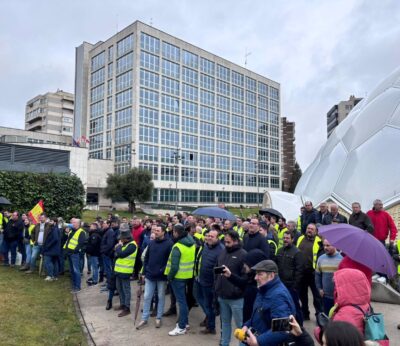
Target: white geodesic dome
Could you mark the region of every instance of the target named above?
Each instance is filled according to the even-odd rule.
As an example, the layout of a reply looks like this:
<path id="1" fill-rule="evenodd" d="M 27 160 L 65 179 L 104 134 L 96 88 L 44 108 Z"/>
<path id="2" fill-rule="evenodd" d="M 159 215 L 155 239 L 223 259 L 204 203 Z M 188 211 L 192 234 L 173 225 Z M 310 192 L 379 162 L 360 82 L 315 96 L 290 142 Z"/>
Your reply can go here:
<path id="1" fill-rule="evenodd" d="M 350 209 L 352 202 L 357 201 L 361 203 L 364 210 L 368 210 L 372 205 L 373 199 L 380 198 L 386 206 L 400 202 L 400 69 L 399 67 L 382 82 L 363 100 L 352 110 L 344 121 L 340 123 L 320 150 L 313 162 L 307 169 L 296 187 L 295 194 L 301 196 L 308 196 L 316 204 L 329 199 L 337 202 L 346 209 Z"/>

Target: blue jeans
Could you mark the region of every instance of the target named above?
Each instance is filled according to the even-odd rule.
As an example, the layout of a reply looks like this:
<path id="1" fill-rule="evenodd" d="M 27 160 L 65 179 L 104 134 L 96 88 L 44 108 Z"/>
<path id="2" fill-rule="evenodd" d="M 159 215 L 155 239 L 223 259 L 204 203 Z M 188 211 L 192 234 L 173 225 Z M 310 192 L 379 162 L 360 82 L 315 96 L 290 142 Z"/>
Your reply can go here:
<path id="1" fill-rule="evenodd" d="M 15 265 L 16 261 L 17 250 L 18 242 L 17 240 L 13 241 L 9 241 L 5 240 L 3 242 L 4 260 L 4 264 L 8 265 L 9 263 L 8 253 L 11 252 L 11 265 Z"/>
<path id="2" fill-rule="evenodd" d="M 157 315 L 156 319 L 161 319 L 164 312 L 165 298 L 165 293 L 166 281 L 152 281 L 146 278 L 145 280 L 144 301 L 142 317 L 142 320 L 147 321 L 149 318 L 152 299 L 156 288 L 157 288 L 158 298 Z"/>
<path id="3" fill-rule="evenodd" d="M 235 322 L 236 328 L 241 328 L 243 323 L 243 304 L 244 300 L 243 298 L 237 299 L 226 299 L 218 297 L 218 301 L 220 306 L 221 330 L 221 339 L 220 346 L 229 346 L 231 340 L 232 330 L 232 315 Z"/>
<path id="4" fill-rule="evenodd" d="M 111 279 L 112 269 L 112 262 L 111 258 L 105 255 L 102 255 L 104 268 L 104 272 L 107 280 L 107 283 L 110 283 Z"/>
<path id="5" fill-rule="evenodd" d="M 188 307 L 186 299 L 186 280 L 183 280 L 175 279 L 171 281 L 171 285 L 179 307 L 179 319 L 178 324 L 180 329 L 185 329 L 187 324 L 188 324 Z"/>
<path id="6" fill-rule="evenodd" d="M 334 298 L 325 297 L 325 295 L 322 299 L 323 307 L 323 312 L 327 315 L 329 316 L 329 312 L 330 310 L 334 305 Z"/>
<path id="7" fill-rule="evenodd" d="M 68 256 L 70 271 L 71 275 L 72 287 L 73 290 L 79 290 L 81 289 L 81 285 L 80 264 L 80 258 L 79 253 L 75 253 L 73 254 L 69 254 Z"/>
<path id="8" fill-rule="evenodd" d="M 26 244 L 24 245 L 25 247 L 26 259 L 25 263 L 28 265 L 29 263 L 30 265 L 32 252 L 32 248 L 31 244 Z"/>
<path id="9" fill-rule="evenodd" d="M 300 304 L 300 300 L 299 295 L 297 290 L 293 288 L 287 288 L 292 297 L 296 310 L 296 315 L 295 317 L 300 326 L 303 326 L 303 321 L 304 323 L 303 316 L 303 315 Z"/>
<path id="10" fill-rule="evenodd" d="M 120 305 L 125 307 L 129 309 L 130 308 L 131 292 L 130 280 L 128 276 L 128 278 L 124 278 L 118 275 L 116 275 L 116 287 L 119 293 L 120 301 Z"/>
<path id="11" fill-rule="evenodd" d="M 44 259 L 44 265 L 48 276 L 49 276 L 53 278 L 57 277 L 58 273 L 58 256 L 46 256 L 45 254 Z"/>
<path id="12" fill-rule="evenodd" d="M 42 249 L 42 245 L 34 245 L 32 249 L 32 252 L 30 264 L 30 270 L 35 270 L 36 264 L 37 259 L 40 254 Z"/>
<path id="13" fill-rule="evenodd" d="M 193 289 L 196 300 L 201 307 L 205 314 L 207 318 L 207 328 L 210 330 L 215 330 L 216 326 L 215 325 L 215 313 L 213 305 L 214 295 L 214 290 L 212 286 L 210 287 L 202 286 L 197 280 L 194 283 L 194 289 Z"/>
<path id="14" fill-rule="evenodd" d="M 80 273 L 83 273 L 83 271 L 85 263 L 85 253 L 79 253 L 79 257 L 80 263 L 79 261 L 80 269 Z"/>
<path id="15" fill-rule="evenodd" d="M 99 258 L 96 256 L 90 256 L 89 261 L 90 266 L 89 267 L 92 273 L 92 276 L 93 282 L 97 283 L 98 282 L 99 268 Z"/>

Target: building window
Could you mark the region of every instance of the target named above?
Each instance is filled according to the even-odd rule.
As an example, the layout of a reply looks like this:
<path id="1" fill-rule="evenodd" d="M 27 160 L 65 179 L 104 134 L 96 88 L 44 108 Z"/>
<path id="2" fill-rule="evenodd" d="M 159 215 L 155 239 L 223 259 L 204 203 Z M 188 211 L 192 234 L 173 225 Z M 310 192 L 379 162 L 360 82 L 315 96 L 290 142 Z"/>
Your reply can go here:
<path id="1" fill-rule="evenodd" d="M 115 161 L 118 162 L 130 161 L 131 155 L 131 146 L 129 145 L 125 145 L 127 146 L 116 147 L 115 150 Z"/>
<path id="2" fill-rule="evenodd" d="M 223 172 L 217 171 L 216 174 L 216 184 L 227 185 L 229 185 L 230 180 L 229 177 L 229 173 L 227 172 Z"/>
<path id="3" fill-rule="evenodd" d="M 159 39 L 142 32 L 141 35 L 141 48 L 150 52 L 157 54 L 159 54 L 160 50 L 160 41 Z"/>
<path id="4" fill-rule="evenodd" d="M 215 71 L 215 63 L 205 58 L 201 58 L 200 61 L 200 69 L 201 71 L 210 75 L 214 75 Z"/>
<path id="5" fill-rule="evenodd" d="M 130 53 L 118 59 L 116 65 L 116 74 L 119 74 L 126 71 L 127 70 L 131 69 L 133 66 L 133 53 Z"/>
<path id="6" fill-rule="evenodd" d="M 258 124 L 258 133 L 264 135 L 268 135 L 268 124 L 260 122 Z"/>
<path id="7" fill-rule="evenodd" d="M 279 139 L 271 138 L 270 137 L 270 141 L 271 149 L 275 150 L 279 150 Z"/>
<path id="8" fill-rule="evenodd" d="M 214 124 L 204 122 L 200 122 L 200 135 L 204 136 L 213 137 L 214 137 L 215 133 L 214 128 Z"/>
<path id="9" fill-rule="evenodd" d="M 215 97 L 214 93 L 206 91 L 206 90 L 201 89 L 200 92 L 200 99 L 201 103 L 202 103 L 209 106 L 214 107 L 215 103 Z"/>
<path id="10" fill-rule="evenodd" d="M 162 91 L 168 93 L 172 94 L 176 96 L 179 96 L 179 92 L 180 90 L 179 86 L 179 82 L 173 79 L 168 78 L 163 76 L 162 79 Z"/>
<path id="11" fill-rule="evenodd" d="M 256 94 L 252 92 L 248 91 L 246 91 L 246 102 L 252 105 L 256 105 Z"/>
<path id="12" fill-rule="evenodd" d="M 217 92 L 218 93 L 222 94 L 226 96 L 230 96 L 230 85 L 227 83 L 220 80 L 217 80 L 217 84 L 216 88 Z"/>
<path id="13" fill-rule="evenodd" d="M 167 163 L 174 164 L 175 162 L 175 153 L 176 149 L 167 148 L 165 147 L 161 147 L 161 162 L 163 163 Z"/>
<path id="14" fill-rule="evenodd" d="M 159 71 L 160 65 L 160 61 L 159 57 L 149 53 L 142 51 L 141 50 L 140 59 L 140 66 L 147 69 L 157 72 Z"/>
<path id="15" fill-rule="evenodd" d="M 230 158 L 225 156 L 216 156 L 216 167 L 219 169 L 226 170 L 230 170 Z"/>
<path id="16" fill-rule="evenodd" d="M 275 176 L 279 176 L 279 165 L 275 164 L 271 164 L 270 167 L 270 174 Z"/>
<path id="17" fill-rule="evenodd" d="M 230 111 L 230 100 L 226 97 L 219 95 L 217 95 L 217 107 L 223 110 Z"/>
<path id="18" fill-rule="evenodd" d="M 106 159 L 111 159 L 111 149 L 109 148 L 110 149 L 106 149 Z"/>
<path id="19" fill-rule="evenodd" d="M 244 153 L 244 146 L 242 144 L 232 143 L 232 156 L 234 156 L 243 157 Z"/>
<path id="20" fill-rule="evenodd" d="M 216 128 L 216 134 L 218 139 L 229 140 L 230 140 L 230 129 L 228 127 L 222 126 L 217 125 Z"/>
<path id="21" fill-rule="evenodd" d="M 153 143 L 158 143 L 159 139 L 158 134 L 158 129 L 156 128 L 151 127 L 147 126 L 140 126 L 139 131 L 139 137 L 140 141 L 155 144 Z"/>
<path id="22" fill-rule="evenodd" d="M 200 167 L 203 168 L 214 168 L 215 166 L 214 156 L 213 155 L 205 154 L 200 154 Z"/>
<path id="23" fill-rule="evenodd" d="M 91 86 L 93 87 L 101 83 L 104 83 L 105 79 L 105 69 L 104 67 L 96 71 L 91 74 Z"/>
<path id="24" fill-rule="evenodd" d="M 257 162 L 255 161 L 246 161 L 246 172 L 251 173 L 256 173 L 257 171 Z"/>
<path id="25" fill-rule="evenodd" d="M 232 195 L 232 203 L 245 203 L 244 197 L 244 193 L 240 192 L 233 192 Z"/>
<path id="26" fill-rule="evenodd" d="M 181 190 L 181 201 L 184 202 L 197 202 L 198 200 L 198 191 L 196 190 Z"/>
<path id="27" fill-rule="evenodd" d="M 243 88 L 239 87 L 233 85 L 232 88 L 232 97 L 242 101 L 244 100 L 244 92 Z"/>
<path id="28" fill-rule="evenodd" d="M 235 71 L 232 71 L 232 84 L 235 84 L 239 86 L 244 86 L 244 75 Z"/>
<path id="29" fill-rule="evenodd" d="M 157 110 L 144 107 L 141 106 L 140 109 L 139 114 L 140 112 L 140 123 L 151 125 L 158 126 L 159 120 L 159 113 Z"/>
<path id="30" fill-rule="evenodd" d="M 130 89 L 125 91 L 116 94 L 116 109 L 132 105 L 132 89 Z"/>
<path id="31" fill-rule="evenodd" d="M 213 108 L 211 108 L 201 105 L 200 108 L 200 118 L 203 120 L 211 122 L 214 122 L 215 116 L 215 112 Z"/>
<path id="32" fill-rule="evenodd" d="M 174 189 L 160 189 L 160 202 L 172 202 L 176 201 L 176 190 Z M 168 180 L 166 179 L 161 179 L 164 180 Z"/>
<path id="33" fill-rule="evenodd" d="M 200 86 L 203 88 L 207 89 L 211 91 L 214 91 L 215 89 L 215 80 L 214 78 L 204 74 L 200 74 Z"/>
<path id="34" fill-rule="evenodd" d="M 246 175 L 246 186 L 257 186 L 257 176 L 255 175 Z"/>
<path id="35" fill-rule="evenodd" d="M 90 151 L 99 149 L 103 148 L 103 134 L 100 134 L 91 136 L 90 137 L 89 149 Z"/>
<path id="36" fill-rule="evenodd" d="M 279 102 L 274 100 L 270 99 L 270 104 L 269 102 L 270 107 L 270 111 L 279 113 Z"/>
<path id="37" fill-rule="evenodd" d="M 151 72 L 141 69 L 140 72 L 140 85 L 143 86 L 158 90 L 159 88 L 159 75 L 155 73 Z"/>
<path id="38" fill-rule="evenodd" d="M 245 136 L 245 140 L 246 144 L 251 145 L 257 145 L 257 136 L 253 133 L 247 132 Z"/>
<path id="39" fill-rule="evenodd" d="M 96 151 L 92 152 L 89 153 L 89 158 L 96 159 L 103 159 L 103 152 L 101 149 L 100 151 Z"/>
<path id="40" fill-rule="evenodd" d="M 267 122 L 268 120 L 268 111 L 267 111 L 263 109 L 259 109 L 258 112 L 258 120 L 263 122 Z"/>
<path id="41" fill-rule="evenodd" d="M 162 165 L 161 168 L 161 180 L 164 181 L 175 181 L 177 177 L 177 168 L 172 166 L 168 166 Z"/>
<path id="42" fill-rule="evenodd" d="M 200 183 L 205 184 L 214 184 L 214 171 L 210 171 L 202 170 L 201 168 L 200 173 Z"/>
<path id="43" fill-rule="evenodd" d="M 215 202 L 214 191 L 206 191 L 200 190 L 200 202 L 206 203 Z"/>
<path id="44" fill-rule="evenodd" d="M 117 42 L 117 55 L 118 57 L 123 55 L 127 52 L 133 50 L 134 42 L 134 38 L 133 34 L 130 34 L 130 35 Z"/>
<path id="45" fill-rule="evenodd" d="M 244 118 L 241 116 L 236 115 L 232 115 L 232 127 L 243 130 L 244 128 Z"/>
<path id="46" fill-rule="evenodd" d="M 206 152 L 210 153 L 214 153 L 214 140 L 212 139 L 204 138 L 200 138 L 200 150 Z"/>
<path id="47" fill-rule="evenodd" d="M 279 100 L 279 89 L 272 87 L 269 88 L 270 93 L 269 94 L 270 98 L 277 100 Z"/>
<path id="48" fill-rule="evenodd" d="M 257 84 L 256 80 L 253 79 L 247 76 L 246 77 L 246 88 L 251 91 L 254 92 L 258 91 L 257 90 Z"/>
<path id="49" fill-rule="evenodd" d="M 218 64 L 217 67 L 217 77 L 222 80 L 228 82 L 230 81 L 230 72 L 229 68 L 227 68 L 223 66 Z"/>
<path id="50" fill-rule="evenodd" d="M 243 172 L 244 170 L 244 163 L 243 159 L 232 158 L 232 170 L 239 171 L 239 172 Z"/>
<path id="51" fill-rule="evenodd" d="M 246 104 L 245 115 L 250 118 L 255 119 L 256 119 L 256 107 L 249 105 Z"/>
<path id="52" fill-rule="evenodd" d="M 118 76 L 117 75 L 116 82 L 116 91 L 120 91 L 127 88 L 132 86 L 133 82 L 132 73 L 132 71 L 129 71 L 125 73 Z M 110 83 L 108 84 L 112 86 L 112 84 Z"/>
<path id="53" fill-rule="evenodd" d="M 268 148 L 268 137 L 260 136 L 258 136 L 258 146 L 262 148 Z"/>
<path id="54" fill-rule="evenodd" d="M 220 111 L 218 109 L 217 114 L 217 124 L 224 125 L 230 126 L 230 114 L 226 112 Z"/>
<path id="55" fill-rule="evenodd" d="M 152 179 L 154 180 L 158 180 L 158 166 L 153 164 L 141 163 L 139 163 L 139 169 L 150 171 L 150 172 L 152 175 Z"/>
<path id="56" fill-rule="evenodd" d="M 183 81 L 197 86 L 198 84 L 198 72 L 189 68 L 183 67 L 182 68 L 182 77 Z"/>
<path id="57" fill-rule="evenodd" d="M 192 101 L 197 101 L 198 99 L 198 88 L 185 83 L 182 83 L 182 97 Z"/>
<path id="58" fill-rule="evenodd" d="M 232 100 L 232 112 L 238 114 L 244 114 L 244 104 L 241 102 L 234 100 Z"/>
<path id="59" fill-rule="evenodd" d="M 199 137 L 190 135 L 182 134 L 182 148 L 196 150 L 198 149 L 198 138 Z"/>
<path id="60" fill-rule="evenodd" d="M 90 134 L 101 132 L 103 131 L 103 117 L 101 117 L 90 121 Z"/>
<path id="61" fill-rule="evenodd" d="M 217 195 L 218 202 L 230 203 L 230 193 L 228 192 L 220 191 L 216 191 L 216 197 Z"/>
<path id="62" fill-rule="evenodd" d="M 161 143 L 164 145 L 166 145 L 174 147 L 179 147 L 179 133 L 177 132 L 165 130 L 161 130 Z"/>
<path id="63" fill-rule="evenodd" d="M 185 115 L 196 117 L 198 116 L 198 105 L 194 103 L 187 101 L 183 100 L 182 103 L 182 113 Z"/>
<path id="64" fill-rule="evenodd" d="M 109 63 L 107 68 L 108 72 L 107 71 L 108 75 L 108 78 L 112 78 L 113 76 L 113 68 L 114 64 L 112 62 L 110 63 Z"/>
<path id="65" fill-rule="evenodd" d="M 229 155 L 230 153 L 230 146 L 229 142 L 226 142 L 217 140 L 216 143 L 216 152 L 219 154 L 225 155 Z"/>
<path id="66" fill-rule="evenodd" d="M 179 99 L 168 95 L 164 95 L 163 93 L 162 98 L 162 109 L 165 110 L 179 113 Z"/>
<path id="67" fill-rule="evenodd" d="M 258 98 L 258 107 L 265 109 L 269 108 L 268 107 L 268 105 L 267 98 L 259 95 Z"/>
<path id="68" fill-rule="evenodd" d="M 120 127 L 129 124 L 131 124 L 132 120 L 132 108 L 130 107 L 119 111 L 115 112 L 115 127 Z"/>
<path id="69" fill-rule="evenodd" d="M 107 130 L 110 130 L 112 127 L 112 116 L 113 115 L 109 114 L 107 116 Z"/>
<path id="70" fill-rule="evenodd" d="M 197 183 L 198 181 L 198 171 L 197 169 L 189 168 L 182 168 L 181 171 L 181 181 L 184 182 L 190 182 Z"/>
<path id="71" fill-rule="evenodd" d="M 246 146 L 246 159 L 252 159 L 256 160 L 257 158 L 257 152 L 256 147 L 254 147 Z"/>
<path id="72" fill-rule="evenodd" d="M 93 57 L 92 56 L 91 63 L 91 71 L 94 71 L 105 65 L 105 53 L 104 51 L 100 53 Z"/>
<path id="73" fill-rule="evenodd" d="M 114 48 L 115 47 L 112 46 L 108 47 L 108 62 L 109 62 L 113 61 L 114 57 Z"/>
<path id="74" fill-rule="evenodd" d="M 272 162 L 279 163 L 279 152 L 277 151 L 270 151 L 270 161 Z"/>
<path id="75" fill-rule="evenodd" d="M 257 124 L 255 120 L 247 119 L 246 124 L 246 129 L 251 132 L 257 132 Z"/>
<path id="76" fill-rule="evenodd" d="M 106 134 L 106 146 L 109 147 L 112 145 L 112 138 L 111 131 L 107 131 Z"/>
<path id="77" fill-rule="evenodd" d="M 269 114 L 269 120 L 272 124 L 279 125 L 279 114 L 271 112 Z"/>
<path id="78" fill-rule="evenodd" d="M 268 86 L 265 84 L 261 82 L 258 82 L 258 93 L 264 96 L 268 96 Z"/>
<path id="79" fill-rule="evenodd" d="M 162 61 L 162 73 L 167 76 L 174 78 L 179 79 L 180 73 L 180 65 L 164 59 Z"/>
<path id="80" fill-rule="evenodd" d="M 239 173 L 232 173 L 231 176 L 231 185 L 242 186 L 244 185 L 244 175 Z"/>
<path id="81" fill-rule="evenodd" d="M 139 159 L 145 161 L 151 161 L 158 162 L 158 148 L 159 147 L 145 144 L 140 144 L 139 147 Z"/>
<path id="82" fill-rule="evenodd" d="M 197 134 L 198 132 L 198 121 L 190 118 L 182 117 L 182 131 L 185 133 L 192 133 Z"/>
<path id="83" fill-rule="evenodd" d="M 98 102 L 90 105 L 90 118 L 94 118 L 104 114 L 104 100 L 102 100 Z"/>
<path id="84" fill-rule="evenodd" d="M 162 56 L 167 59 L 179 62 L 180 60 L 180 48 L 166 42 L 162 42 Z"/>
<path id="85" fill-rule="evenodd" d="M 174 130 L 178 130 L 179 128 L 179 116 L 177 115 L 165 112 L 162 112 L 162 117 L 161 124 L 163 128 L 173 129 Z"/>
<path id="86" fill-rule="evenodd" d="M 128 127 L 119 128 L 115 130 L 115 144 L 118 145 L 129 143 L 132 141 L 132 130 L 131 126 L 126 126 Z"/>
<path id="87" fill-rule="evenodd" d="M 102 84 L 98 86 L 91 89 L 91 96 L 90 94 L 91 103 L 93 103 L 100 100 L 104 98 L 104 84 Z"/>
<path id="88" fill-rule="evenodd" d="M 279 178 L 277 178 L 271 177 L 271 188 L 280 188 L 280 182 Z"/>
<path id="89" fill-rule="evenodd" d="M 198 56 L 192 53 L 185 50 L 183 50 L 182 53 L 182 63 L 185 65 L 193 68 L 196 69 L 198 68 Z"/>
<path id="90" fill-rule="evenodd" d="M 269 150 L 261 149 L 262 148 L 258 149 L 258 160 L 261 161 L 267 161 L 269 160 L 269 156 L 268 151 Z"/>
<path id="91" fill-rule="evenodd" d="M 159 96 L 158 92 L 152 91 L 148 89 L 141 88 L 140 91 L 140 102 L 141 104 L 156 108 L 160 107 L 159 106 Z"/>

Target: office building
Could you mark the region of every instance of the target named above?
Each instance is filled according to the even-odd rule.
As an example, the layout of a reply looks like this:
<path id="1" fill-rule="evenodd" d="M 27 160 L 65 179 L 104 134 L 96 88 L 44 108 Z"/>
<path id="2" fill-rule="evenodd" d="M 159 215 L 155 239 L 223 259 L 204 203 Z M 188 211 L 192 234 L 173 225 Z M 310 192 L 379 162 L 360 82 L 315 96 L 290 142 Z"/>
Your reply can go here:
<path id="1" fill-rule="evenodd" d="M 346 118 L 349 113 L 363 98 L 357 98 L 352 94 L 349 99 L 349 100 L 340 102 L 332 107 L 327 114 L 327 136 L 328 138 L 336 127 Z"/>
<path id="2" fill-rule="evenodd" d="M 295 150 L 295 122 L 288 121 L 286 117 L 281 117 L 282 139 L 282 191 L 289 191 L 291 184 L 294 169 L 296 161 Z"/>
<path id="3" fill-rule="evenodd" d="M 32 131 L 42 132 L 50 134 L 72 136 L 73 132 L 74 104 L 74 95 L 70 93 L 60 90 L 55 91 L 57 92 L 49 92 L 43 95 L 39 95 L 28 101 L 25 110 L 25 130 Z"/>
<path id="4" fill-rule="evenodd" d="M 266 190 L 281 189 L 280 84 L 143 23 L 137 21 L 107 40 L 92 44 L 85 42 L 76 49 L 75 105 L 74 138 L 89 137 L 89 156 L 93 158 L 104 158 L 113 160 L 115 172 L 124 173 L 133 166 L 152 171 L 155 188 L 152 201 L 196 204 L 222 202 L 234 204 L 257 204 Z"/>

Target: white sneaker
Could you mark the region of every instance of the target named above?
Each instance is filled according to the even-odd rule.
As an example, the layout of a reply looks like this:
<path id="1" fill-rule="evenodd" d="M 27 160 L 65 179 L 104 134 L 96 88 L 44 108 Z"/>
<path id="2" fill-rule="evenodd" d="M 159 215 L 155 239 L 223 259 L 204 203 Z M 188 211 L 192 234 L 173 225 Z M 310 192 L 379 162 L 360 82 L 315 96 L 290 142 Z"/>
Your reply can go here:
<path id="1" fill-rule="evenodd" d="M 378 282 L 386 285 L 387 281 L 385 277 L 379 277 L 376 281 Z"/>
<path id="2" fill-rule="evenodd" d="M 375 281 L 379 278 L 381 277 L 377 274 L 375 274 L 372 276 L 372 280 Z"/>
<path id="3" fill-rule="evenodd" d="M 53 280 L 52 277 L 48 276 L 43 280 L 48 281 L 52 281 Z"/>
<path id="4" fill-rule="evenodd" d="M 178 327 L 180 326 L 177 324 L 174 330 L 170 331 L 169 334 L 171 336 L 175 336 L 182 335 L 186 334 L 186 328 L 182 329 Z"/>

